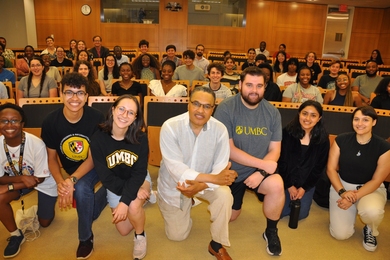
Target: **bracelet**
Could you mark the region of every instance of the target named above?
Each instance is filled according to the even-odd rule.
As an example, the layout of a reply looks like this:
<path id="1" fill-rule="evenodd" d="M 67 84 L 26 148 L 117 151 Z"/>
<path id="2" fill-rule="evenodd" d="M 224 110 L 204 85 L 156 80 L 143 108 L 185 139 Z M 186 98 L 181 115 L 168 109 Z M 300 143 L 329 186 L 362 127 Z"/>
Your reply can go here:
<path id="1" fill-rule="evenodd" d="M 338 195 L 341 197 L 342 194 L 346 192 L 347 191 L 343 188 L 342 188 L 338 191 Z"/>
<path id="2" fill-rule="evenodd" d="M 260 174 L 264 177 L 268 177 L 266 176 L 271 175 L 265 171 L 261 169 L 256 168 L 258 169 L 255 170 L 260 172 Z"/>

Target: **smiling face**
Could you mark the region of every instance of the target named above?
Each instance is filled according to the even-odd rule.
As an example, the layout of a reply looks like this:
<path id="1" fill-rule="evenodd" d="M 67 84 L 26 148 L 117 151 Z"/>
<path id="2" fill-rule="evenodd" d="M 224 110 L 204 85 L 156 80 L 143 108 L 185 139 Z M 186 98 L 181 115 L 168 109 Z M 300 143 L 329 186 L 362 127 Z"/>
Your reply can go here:
<path id="1" fill-rule="evenodd" d="M 300 84 L 304 87 L 308 87 L 311 85 L 309 84 L 311 77 L 311 73 L 310 69 L 301 69 L 299 73 L 299 80 Z"/>
<path id="2" fill-rule="evenodd" d="M 70 48 L 71 50 L 76 48 L 77 44 L 76 41 L 71 41 L 70 44 Z"/>
<path id="3" fill-rule="evenodd" d="M 122 129 L 127 130 L 128 127 L 136 120 L 137 112 L 137 105 L 134 101 L 134 100 L 127 98 L 125 98 L 120 101 L 117 106 L 112 108 L 113 122 L 113 132 L 117 129 Z"/>
<path id="4" fill-rule="evenodd" d="M 171 48 L 166 51 L 167 55 L 170 59 L 173 59 L 175 56 L 175 52 L 174 48 Z"/>
<path id="5" fill-rule="evenodd" d="M 27 59 L 32 60 L 30 59 L 34 56 L 34 52 L 32 48 L 31 47 L 27 47 L 25 50 L 25 54 L 24 54 Z"/>
<path id="6" fill-rule="evenodd" d="M 112 56 L 107 56 L 105 60 L 106 66 L 109 68 L 113 68 L 115 65 L 115 58 Z"/>
<path id="7" fill-rule="evenodd" d="M 162 79 L 166 81 L 171 81 L 173 76 L 174 72 L 173 68 L 169 65 L 165 64 L 162 69 Z"/>
<path id="8" fill-rule="evenodd" d="M 225 63 L 224 64 L 226 69 L 231 70 L 232 70 L 235 64 L 234 63 L 232 59 L 226 59 Z"/>
<path id="9" fill-rule="evenodd" d="M 93 39 L 93 43 L 96 48 L 100 48 L 101 46 L 101 38 L 98 36 Z"/>
<path id="10" fill-rule="evenodd" d="M 78 71 L 78 73 L 87 78 L 89 73 L 89 69 L 87 65 L 83 64 L 80 64 Z"/>
<path id="11" fill-rule="evenodd" d="M 239 84 L 241 91 L 241 96 L 243 100 L 245 105 L 250 108 L 254 108 L 255 107 L 260 103 L 264 96 L 265 88 L 265 81 L 263 76 L 261 76 L 251 75 L 247 74 L 243 82 L 240 81 Z"/>
<path id="12" fill-rule="evenodd" d="M 375 77 L 377 73 L 378 69 L 378 65 L 374 62 L 368 62 L 366 66 L 366 74 L 370 77 Z"/>
<path id="13" fill-rule="evenodd" d="M 330 73 L 333 75 L 335 75 L 339 73 L 340 69 L 340 64 L 338 63 L 334 63 L 336 64 L 332 64 L 330 67 Z"/>
<path id="14" fill-rule="evenodd" d="M 133 73 L 129 64 L 125 64 L 120 67 L 120 76 L 121 76 L 123 80 L 129 80 L 133 77 Z"/>
<path id="15" fill-rule="evenodd" d="M 57 57 L 58 58 L 63 59 L 65 56 L 65 52 L 63 48 L 61 47 L 57 47 L 56 53 Z"/>
<path id="16" fill-rule="evenodd" d="M 197 92 L 192 94 L 190 101 L 188 104 L 188 108 L 190 120 L 190 125 L 193 130 L 201 128 L 205 125 L 210 118 L 213 112 L 214 103 L 214 99 L 212 95 L 212 94 L 205 92 L 201 91 L 197 91 Z M 211 106 L 211 108 L 207 109 L 205 109 L 204 105 L 207 106 Z"/>
<path id="17" fill-rule="evenodd" d="M 372 132 L 372 128 L 376 125 L 376 120 L 369 116 L 363 115 L 361 111 L 357 111 L 354 116 L 353 119 L 353 123 L 352 121 L 353 128 L 357 134 L 362 135 L 369 134 Z"/>
<path id="18" fill-rule="evenodd" d="M 64 108 L 65 109 L 70 112 L 78 112 L 83 109 L 84 106 L 88 98 L 88 94 L 86 92 L 86 87 L 84 86 L 79 87 L 81 88 L 73 88 L 67 85 L 66 84 L 63 88 L 63 93 L 68 92 L 66 91 L 71 91 L 74 93 L 80 92 L 80 91 L 84 92 L 84 95 L 80 96 L 82 95 L 73 94 L 72 97 L 68 97 L 67 95 L 63 94 L 63 98 Z"/>
<path id="19" fill-rule="evenodd" d="M 310 133 L 317 123 L 320 121 L 321 117 L 319 113 L 315 107 L 309 105 L 302 109 L 299 114 L 299 122 L 302 128 L 305 132 Z"/>
<path id="20" fill-rule="evenodd" d="M 48 68 L 49 67 L 50 67 L 51 60 L 49 55 L 47 54 L 46 54 L 42 56 L 42 59 L 44 63 L 44 66 Z"/>
<path id="21" fill-rule="evenodd" d="M 204 47 L 202 46 L 197 46 L 196 50 L 196 54 L 198 57 L 202 57 L 204 53 Z"/>
<path id="22" fill-rule="evenodd" d="M 11 139 L 16 139 L 21 138 L 21 136 L 22 130 L 24 126 L 24 122 L 21 122 L 22 118 L 20 114 L 17 110 L 10 108 L 5 108 L 7 109 L 3 109 L 0 113 L 0 132 L 5 138 L 8 144 L 10 138 Z M 11 122 L 12 120 L 14 123 L 13 125 Z M 4 122 L 9 121 L 6 123 Z"/>
<path id="23" fill-rule="evenodd" d="M 87 53 L 85 51 L 81 51 L 83 52 L 80 52 L 78 56 L 78 60 L 88 61 L 89 58 Z"/>
<path id="24" fill-rule="evenodd" d="M 315 57 L 314 53 L 309 53 L 306 60 L 307 60 L 308 63 L 313 63 L 315 61 Z"/>
<path id="25" fill-rule="evenodd" d="M 54 46 L 54 40 L 50 38 L 46 39 L 46 42 L 48 47 L 51 48 Z"/>
<path id="26" fill-rule="evenodd" d="M 283 63 L 285 60 L 285 56 L 281 53 L 279 53 L 277 57 L 277 58 L 279 62 L 279 63 Z"/>
<path id="27" fill-rule="evenodd" d="M 42 74 L 44 68 L 40 61 L 35 59 L 33 59 L 32 61 L 31 59 L 30 65 L 30 69 L 31 73 L 35 76 L 39 76 L 39 78 Z"/>
<path id="28" fill-rule="evenodd" d="M 113 51 L 115 56 L 117 59 L 121 59 L 122 55 L 122 49 L 119 47 L 114 47 L 114 51 Z"/>
<path id="29" fill-rule="evenodd" d="M 142 63 L 143 67 L 147 68 L 148 67 L 150 66 L 150 57 L 148 55 L 144 55 L 143 57 L 142 55 Z"/>
<path id="30" fill-rule="evenodd" d="M 254 50 L 250 50 L 248 53 L 248 60 L 254 60 L 256 55 L 256 52 Z"/>
<path id="31" fill-rule="evenodd" d="M 211 68 L 209 75 L 210 81 L 213 83 L 219 83 L 222 77 L 222 72 L 217 69 L 218 68 L 212 67 L 214 68 Z"/>
<path id="32" fill-rule="evenodd" d="M 77 43 L 77 47 L 78 51 L 85 50 L 86 48 L 86 46 L 84 42 L 82 41 L 80 41 Z"/>
<path id="33" fill-rule="evenodd" d="M 342 74 L 337 77 L 336 83 L 339 88 L 343 90 L 348 88 L 349 84 L 349 79 L 347 75 Z"/>
<path id="34" fill-rule="evenodd" d="M 141 45 L 140 48 L 140 52 L 142 53 L 146 53 L 148 50 L 148 46 L 144 44 L 145 45 Z"/>

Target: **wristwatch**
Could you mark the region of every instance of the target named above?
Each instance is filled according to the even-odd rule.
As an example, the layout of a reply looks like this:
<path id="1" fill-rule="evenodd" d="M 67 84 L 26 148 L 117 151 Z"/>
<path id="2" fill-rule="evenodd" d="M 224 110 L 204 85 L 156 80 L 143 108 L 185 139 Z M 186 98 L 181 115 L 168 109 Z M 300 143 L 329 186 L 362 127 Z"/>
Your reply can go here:
<path id="1" fill-rule="evenodd" d="M 75 184 L 79 181 L 78 180 L 75 176 L 70 176 L 68 177 L 74 185 Z"/>
<path id="2" fill-rule="evenodd" d="M 8 183 L 8 191 L 13 191 L 14 190 L 14 186 L 11 182 L 9 185 Z"/>
<path id="3" fill-rule="evenodd" d="M 343 188 L 342 188 L 338 191 L 338 195 L 341 197 L 342 194 L 346 192 L 347 191 Z"/>
<path id="4" fill-rule="evenodd" d="M 257 169 L 257 171 L 259 171 L 262 176 L 265 177 L 269 175 L 271 175 L 265 171 L 261 169 Z"/>

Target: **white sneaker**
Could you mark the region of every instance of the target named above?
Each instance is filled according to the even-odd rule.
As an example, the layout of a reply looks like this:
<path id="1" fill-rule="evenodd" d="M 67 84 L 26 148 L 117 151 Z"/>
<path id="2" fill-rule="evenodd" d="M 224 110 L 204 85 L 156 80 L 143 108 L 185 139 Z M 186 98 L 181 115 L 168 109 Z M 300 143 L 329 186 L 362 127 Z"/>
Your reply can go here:
<path id="1" fill-rule="evenodd" d="M 142 259 L 145 257 L 147 249 L 147 244 L 146 233 L 145 236 L 140 235 L 136 235 L 134 238 L 133 258 L 133 259 L 138 260 Z"/>
<path id="2" fill-rule="evenodd" d="M 367 251 L 371 251 L 372 252 L 376 250 L 377 246 L 377 242 L 376 237 L 372 235 L 372 230 L 366 225 L 363 229 L 363 246 Z"/>

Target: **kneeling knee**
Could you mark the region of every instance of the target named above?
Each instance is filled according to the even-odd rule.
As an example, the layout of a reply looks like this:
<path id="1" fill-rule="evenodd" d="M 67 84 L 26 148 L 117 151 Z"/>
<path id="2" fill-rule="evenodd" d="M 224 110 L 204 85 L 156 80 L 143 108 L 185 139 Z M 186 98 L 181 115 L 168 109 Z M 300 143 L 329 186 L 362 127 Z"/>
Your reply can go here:
<path id="1" fill-rule="evenodd" d="M 188 236 L 190 234 L 187 234 L 183 232 L 168 232 L 167 230 L 166 234 L 169 240 L 176 241 L 178 242 L 181 241 L 185 240 Z"/>

